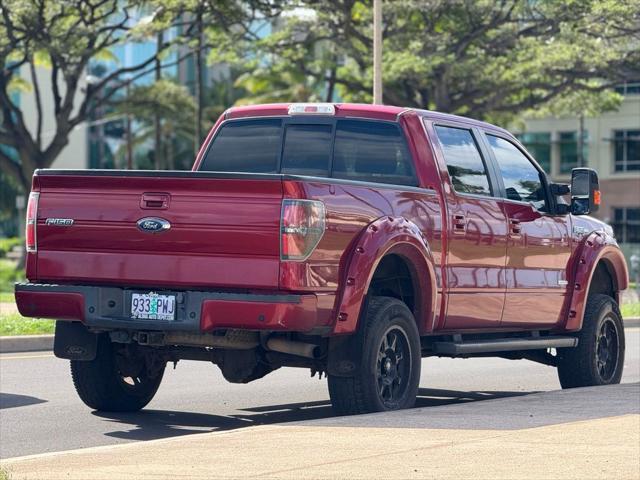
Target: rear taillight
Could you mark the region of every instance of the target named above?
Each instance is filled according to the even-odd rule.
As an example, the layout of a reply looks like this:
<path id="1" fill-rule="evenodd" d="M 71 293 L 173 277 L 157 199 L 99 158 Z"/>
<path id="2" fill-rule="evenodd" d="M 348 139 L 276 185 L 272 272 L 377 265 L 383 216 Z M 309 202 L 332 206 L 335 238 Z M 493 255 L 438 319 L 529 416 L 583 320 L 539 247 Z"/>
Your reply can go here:
<path id="1" fill-rule="evenodd" d="M 325 231 L 325 208 L 323 202 L 307 200 L 284 199 L 282 204 L 281 225 L 281 249 L 280 256 L 282 261 L 303 261 L 309 257 L 318 244 Z"/>
<path id="2" fill-rule="evenodd" d="M 39 192 L 30 192 L 26 214 L 26 229 L 25 234 L 26 250 L 29 252 L 33 252 L 37 251 L 36 233 L 37 221 L 37 215 L 39 196 Z"/>

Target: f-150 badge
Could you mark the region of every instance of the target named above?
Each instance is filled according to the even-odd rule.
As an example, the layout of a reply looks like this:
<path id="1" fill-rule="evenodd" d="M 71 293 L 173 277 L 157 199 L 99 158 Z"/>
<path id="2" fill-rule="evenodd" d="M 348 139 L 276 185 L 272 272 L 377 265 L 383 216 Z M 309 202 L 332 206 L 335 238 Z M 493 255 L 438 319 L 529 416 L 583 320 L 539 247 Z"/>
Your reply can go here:
<path id="1" fill-rule="evenodd" d="M 72 226 L 74 222 L 74 219 L 66 218 L 48 218 L 44 221 L 46 225 L 55 226 Z"/>

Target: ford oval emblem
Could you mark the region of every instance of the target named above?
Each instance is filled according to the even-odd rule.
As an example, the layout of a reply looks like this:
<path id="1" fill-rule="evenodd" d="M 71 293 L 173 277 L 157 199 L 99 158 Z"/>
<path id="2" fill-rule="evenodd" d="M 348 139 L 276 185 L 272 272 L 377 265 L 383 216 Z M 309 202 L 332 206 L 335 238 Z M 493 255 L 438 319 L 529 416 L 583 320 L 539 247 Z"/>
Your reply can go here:
<path id="1" fill-rule="evenodd" d="M 146 217 L 138 220 L 137 225 L 140 230 L 147 233 L 159 233 L 170 229 L 171 225 L 170 222 L 164 219 L 155 217 Z"/>

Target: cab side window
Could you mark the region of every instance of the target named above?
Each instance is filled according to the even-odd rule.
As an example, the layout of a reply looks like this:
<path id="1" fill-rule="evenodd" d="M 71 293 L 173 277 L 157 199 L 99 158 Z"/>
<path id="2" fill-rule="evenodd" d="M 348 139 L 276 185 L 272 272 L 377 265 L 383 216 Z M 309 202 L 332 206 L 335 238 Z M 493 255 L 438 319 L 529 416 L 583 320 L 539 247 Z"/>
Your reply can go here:
<path id="1" fill-rule="evenodd" d="M 434 126 L 440 142 L 450 178 L 456 192 L 492 196 L 486 165 L 481 156 L 471 131 L 467 129 L 441 126 Z"/>
<path id="2" fill-rule="evenodd" d="M 521 151 L 512 143 L 502 138 L 492 135 L 487 134 L 487 138 L 495 156 L 501 176 L 502 176 L 506 192 L 507 198 L 513 200 L 532 203 L 537 210 L 544 211 L 546 204 L 546 198 L 544 184 L 542 180 L 541 173 Z"/>

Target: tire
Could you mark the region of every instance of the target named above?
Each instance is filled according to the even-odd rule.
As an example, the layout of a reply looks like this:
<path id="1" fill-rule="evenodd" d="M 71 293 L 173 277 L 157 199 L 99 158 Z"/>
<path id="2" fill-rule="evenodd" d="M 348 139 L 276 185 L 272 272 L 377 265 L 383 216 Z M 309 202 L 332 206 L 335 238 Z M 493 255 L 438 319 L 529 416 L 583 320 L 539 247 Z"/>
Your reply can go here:
<path id="1" fill-rule="evenodd" d="M 374 297 L 369 301 L 364 320 L 363 346 L 357 373 L 352 377 L 329 376 L 328 381 L 329 393 L 334 410 L 339 415 L 348 415 L 395 410 L 413 407 L 415 403 L 420 378 L 421 354 L 419 333 L 413 315 L 404 303 L 394 298 L 386 297 Z"/>
<path id="2" fill-rule="evenodd" d="M 582 329 L 577 335 L 578 345 L 574 348 L 558 349 L 558 375 L 562 389 L 581 387 L 614 384 L 620 383 L 623 371 L 625 347 L 625 340 L 623 322 L 617 303 L 609 296 L 600 294 L 588 297 Z"/>
<path id="3" fill-rule="evenodd" d="M 156 377 L 152 378 L 148 376 L 143 360 L 135 377 L 122 375 L 118 367 L 114 349 L 107 335 L 100 335 L 98 342 L 96 358 L 91 361 L 71 361 L 70 365 L 74 386 L 81 400 L 89 407 L 95 410 L 114 412 L 132 412 L 140 410 L 150 402 L 159 388 L 164 372 L 164 365 Z"/>

